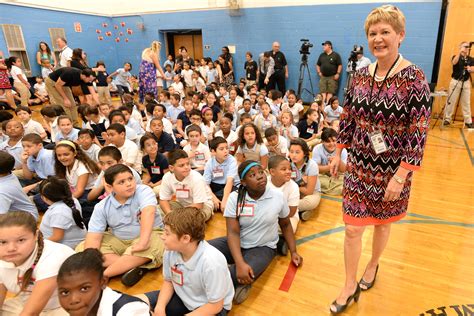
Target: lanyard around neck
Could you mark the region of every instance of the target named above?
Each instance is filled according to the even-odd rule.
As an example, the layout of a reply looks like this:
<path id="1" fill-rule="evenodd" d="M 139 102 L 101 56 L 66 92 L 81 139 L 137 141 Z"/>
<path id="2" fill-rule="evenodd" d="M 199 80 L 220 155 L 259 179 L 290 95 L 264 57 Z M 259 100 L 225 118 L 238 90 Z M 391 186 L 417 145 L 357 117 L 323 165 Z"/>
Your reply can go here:
<path id="1" fill-rule="evenodd" d="M 376 100 L 378 99 L 381 91 L 389 75 L 393 68 L 397 63 L 400 57 L 400 55 L 398 55 L 397 58 L 391 66 L 385 76 L 382 82 L 381 87 L 378 92 L 377 95 Z M 372 98 L 373 88 L 375 84 L 375 78 L 378 67 L 378 63 L 377 62 L 374 71 L 374 73 L 372 77 L 371 87 L 369 99 L 369 103 L 370 111 L 372 112 L 373 110 L 371 106 L 370 106 L 372 102 Z"/>

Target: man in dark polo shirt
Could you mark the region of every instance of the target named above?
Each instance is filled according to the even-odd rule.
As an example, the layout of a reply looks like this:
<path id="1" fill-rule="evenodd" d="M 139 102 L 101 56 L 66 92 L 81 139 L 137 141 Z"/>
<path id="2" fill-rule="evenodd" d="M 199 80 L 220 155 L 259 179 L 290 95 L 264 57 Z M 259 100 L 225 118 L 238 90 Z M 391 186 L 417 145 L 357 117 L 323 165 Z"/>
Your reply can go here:
<path id="1" fill-rule="evenodd" d="M 286 91 L 285 79 L 288 79 L 288 67 L 286 59 L 284 54 L 280 50 L 280 46 L 279 42 L 274 42 L 272 45 L 271 55 L 274 61 L 274 74 L 270 77 L 270 81 L 268 85 L 269 90 L 276 89 L 277 85 L 279 91 L 284 95 Z"/>
<path id="2" fill-rule="evenodd" d="M 319 56 L 316 67 L 317 72 L 320 77 L 320 83 L 319 81 L 320 90 L 321 95 L 322 93 L 324 103 L 327 104 L 330 98 L 337 92 L 338 86 L 338 82 L 342 69 L 342 63 L 340 55 L 332 50 L 332 43 L 328 40 L 321 44 L 323 45 L 323 53 Z"/>
<path id="3" fill-rule="evenodd" d="M 85 87 L 90 90 L 93 89 L 92 83 L 95 79 L 95 73 L 89 68 L 82 70 L 71 67 L 63 67 L 54 71 L 45 79 L 46 89 L 49 95 L 51 104 L 56 105 L 61 105 L 67 114 L 72 119 L 74 127 L 80 127 L 78 120 L 78 114 L 76 105 L 71 88 L 78 86 Z"/>

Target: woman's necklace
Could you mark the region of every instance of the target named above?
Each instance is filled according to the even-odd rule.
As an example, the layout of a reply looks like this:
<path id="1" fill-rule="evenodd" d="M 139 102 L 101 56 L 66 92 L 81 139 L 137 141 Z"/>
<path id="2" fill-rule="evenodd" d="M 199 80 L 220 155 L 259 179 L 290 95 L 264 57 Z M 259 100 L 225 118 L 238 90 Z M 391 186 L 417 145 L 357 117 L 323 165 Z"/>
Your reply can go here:
<path id="1" fill-rule="evenodd" d="M 386 77 L 389 78 L 393 75 L 400 65 L 403 59 L 402 55 L 400 53 L 399 56 L 398 60 L 392 68 Z M 374 77 L 375 81 L 379 82 L 383 81 L 385 76 L 380 76 L 376 74 L 374 74 Z"/>

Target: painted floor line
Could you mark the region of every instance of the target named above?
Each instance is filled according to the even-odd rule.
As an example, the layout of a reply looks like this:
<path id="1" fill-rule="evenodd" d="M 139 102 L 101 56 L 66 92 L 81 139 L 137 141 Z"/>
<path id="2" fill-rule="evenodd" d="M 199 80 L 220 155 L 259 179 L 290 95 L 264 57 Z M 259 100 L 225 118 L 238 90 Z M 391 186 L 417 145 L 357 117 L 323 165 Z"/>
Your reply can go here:
<path id="1" fill-rule="evenodd" d="M 469 157 L 471 162 L 471 165 L 474 166 L 474 158 L 468 143 L 464 133 L 463 129 L 460 129 L 461 137 L 463 141 Z"/>

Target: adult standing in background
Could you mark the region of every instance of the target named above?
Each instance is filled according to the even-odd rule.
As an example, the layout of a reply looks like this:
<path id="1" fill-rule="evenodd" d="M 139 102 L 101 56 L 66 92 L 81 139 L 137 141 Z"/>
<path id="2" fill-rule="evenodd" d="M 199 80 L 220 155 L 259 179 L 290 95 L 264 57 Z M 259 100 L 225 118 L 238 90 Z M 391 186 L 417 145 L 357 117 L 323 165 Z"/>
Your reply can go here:
<path id="1" fill-rule="evenodd" d="M 451 120 L 453 112 L 459 98 L 463 114 L 465 127 L 470 129 L 473 128 L 470 104 L 471 82 L 471 78 L 470 74 L 474 71 L 474 59 L 468 55 L 469 46 L 469 42 L 462 42 L 459 49 L 459 53 L 451 58 L 451 62 L 453 66 L 452 78 L 450 82 L 448 94 L 450 97 L 445 108 L 443 126 L 447 126 L 451 124 Z"/>
<path id="2" fill-rule="evenodd" d="M 187 61 L 191 69 L 194 69 L 195 64 L 194 63 L 194 59 L 188 55 L 188 52 L 186 47 L 182 46 L 179 49 L 179 54 L 176 58 L 175 67 L 174 65 L 174 70 L 176 74 L 180 73 L 183 68 L 183 63 Z"/>
<path id="3" fill-rule="evenodd" d="M 71 59 L 73 54 L 73 50 L 69 47 L 67 45 L 67 40 L 61 37 L 58 37 L 56 41 L 57 45 L 60 50 L 59 59 L 59 65 L 57 65 L 57 68 L 66 67 L 68 67 L 68 63 Z"/>
<path id="4" fill-rule="evenodd" d="M 76 68 L 82 70 L 89 68 L 94 71 L 104 71 L 105 69 L 102 65 L 97 68 L 92 68 L 87 64 L 86 57 L 86 53 L 80 48 L 76 48 L 73 50 L 73 54 L 70 61 L 68 63 L 70 67 Z M 81 103 L 87 103 L 91 105 L 95 105 L 100 103 L 98 95 L 94 89 L 90 89 L 89 85 L 81 85 L 80 91 L 74 91 L 79 98 Z"/>
<path id="5" fill-rule="evenodd" d="M 275 62 L 271 56 L 271 52 L 267 51 L 268 52 L 261 53 L 259 56 L 259 67 L 258 84 L 258 88 L 261 89 L 266 89 L 267 91 L 271 90 L 269 88 L 270 77 L 273 75 Z"/>
<path id="6" fill-rule="evenodd" d="M 232 59 L 227 59 L 226 61 L 226 57 L 225 54 L 221 54 L 218 58 L 218 60 L 220 68 L 220 72 L 219 74 L 221 79 L 221 83 L 228 87 L 234 83 L 234 74 L 232 64 Z"/>
<path id="7" fill-rule="evenodd" d="M 328 40 L 323 43 L 323 53 L 319 56 L 316 67 L 320 80 L 319 85 L 321 93 L 323 97 L 323 103 L 326 104 L 328 103 L 330 98 L 337 93 L 338 85 L 339 78 L 342 71 L 342 63 L 341 58 L 339 54 L 333 51 L 333 47 L 331 41 Z"/>
<path id="8" fill-rule="evenodd" d="M 284 96 L 286 92 L 286 85 L 285 80 L 288 79 L 288 65 L 284 54 L 280 50 L 280 42 L 273 42 L 272 47 L 271 55 L 275 63 L 274 68 L 274 74 L 270 77 L 269 88 L 270 90 L 274 89 L 278 89 Z"/>
<path id="9" fill-rule="evenodd" d="M 146 48 L 142 51 L 141 62 L 139 68 L 139 101 L 143 104 L 146 93 L 152 93 L 156 99 L 157 97 L 158 90 L 157 83 L 157 70 L 163 78 L 165 77 L 164 73 L 160 64 L 159 57 L 161 47 L 161 43 L 157 41 L 153 41 L 150 47 Z"/>
<path id="10" fill-rule="evenodd" d="M 36 57 L 37 62 L 41 67 L 41 73 L 43 78 L 45 78 L 53 71 L 56 66 L 57 62 L 56 57 L 51 51 L 50 48 L 46 42 L 40 42 L 39 44 L 39 48 L 37 52 Z"/>
<path id="11" fill-rule="evenodd" d="M 423 71 L 400 55 L 399 48 L 405 37 L 405 16 L 396 6 L 385 5 L 371 10 L 365 22 L 365 30 L 370 51 L 376 59 L 375 63 L 356 72 L 344 101 L 343 112 L 340 117 L 340 131 L 337 142 L 336 155 L 330 163 L 330 169 L 332 176 L 337 174 L 343 148 L 351 148 L 344 178 L 343 203 L 343 218 L 345 225 L 344 255 L 345 263 L 345 284 L 339 295 L 329 308 L 334 315 L 343 312 L 352 301 L 357 301 L 361 290 L 366 291 L 374 286 L 379 266 L 379 260 L 389 240 L 391 223 L 399 220 L 406 215 L 409 199 L 413 173 L 420 168 L 426 142 L 431 110 L 429 99 L 430 90 Z M 372 245 L 372 256 L 358 284 L 357 273 L 362 245 L 362 236 L 367 225 L 374 225 Z"/>
<path id="12" fill-rule="evenodd" d="M 223 46 L 225 47 L 222 47 L 221 51 L 225 61 L 229 63 L 233 70 L 234 66 L 233 63 L 233 59 L 232 54 L 231 54 L 228 46 Z"/>
<path id="13" fill-rule="evenodd" d="M 9 78 L 8 72 L 8 68 L 6 64 L 5 58 L 3 54 L 3 51 L 0 50 L 0 89 L 1 89 L 5 90 L 6 100 L 9 106 L 12 110 L 16 109 L 16 105 L 12 94 L 12 87 Z"/>

